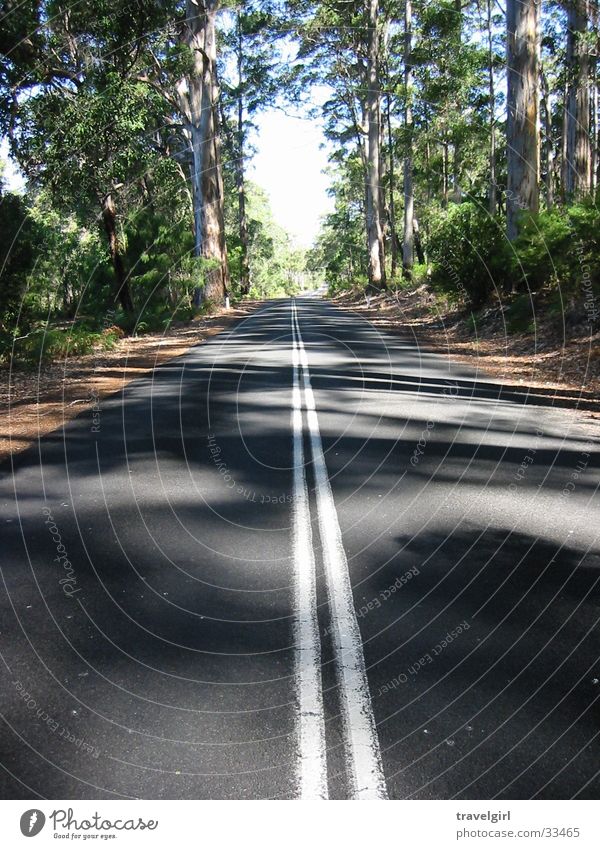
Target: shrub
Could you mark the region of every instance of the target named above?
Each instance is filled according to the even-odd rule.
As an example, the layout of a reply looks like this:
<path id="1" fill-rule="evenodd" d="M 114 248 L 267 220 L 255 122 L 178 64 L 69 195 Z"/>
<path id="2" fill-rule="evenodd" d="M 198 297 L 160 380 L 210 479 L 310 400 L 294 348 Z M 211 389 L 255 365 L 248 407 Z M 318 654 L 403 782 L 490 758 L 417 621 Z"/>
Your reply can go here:
<path id="1" fill-rule="evenodd" d="M 505 315 L 506 326 L 509 331 L 514 333 L 525 332 L 531 332 L 535 329 L 534 304 L 530 295 L 526 293 L 523 293 L 514 298 L 506 310 Z"/>
<path id="2" fill-rule="evenodd" d="M 510 282 L 510 248 L 505 237 L 503 222 L 491 216 L 474 202 L 451 205 L 447 211 L 439 213 L 431 223 L 427 248 L 432 267 L 431 281 L 434 287 L 451 299 L 466 303 L 472 310 L 481 307 L 495 289 L 507 290 Z"/>
<path id="3" fill-rule="evenodd" d="M 591 200 L 572 205 L 566 209 L 546 210 L 523 221 L 521 231 L 515 245 L 521 269 L 522 289 L 526 284 L 532 292 L 559 287 L 567 298 L 580 299 L 586 297 L 586 286 L 596 290 L 600 281 L 600 212 Z"/>
<path id="4" fill-rule="evenodd" d="M 23 295 L 26 288 L 27 277 L 34 264 L 36 242 L 39 236 L 35 223 L 31 217 L 23 199 L 19 195 L 12 193 L 3 193 L 0 186 L 0 328 L 5 332 L 9 332 L 10 326 L 17 316 Z M 21 315 L 21 321 L 25 316 Z"/>
<path id="5" fill-rule="evenodd" d="M 515 272 L 520 290 L 528 289 L 533 292 L 539 291 L 545 286 L 554 285 L 569 278 L 571 261 L 569 248 L 572 236 L 568 218 L 563 211 L 547 210 L 537 215 L 530 215 L 522 218 L 519 236 L 515 243 L 516 257 Z"/>
<path id="6" fill-rule="evenodd" d="M 37 367 L 51 361 L 63 359 L 67 357 L 88 354 L 96 350 L 109 350 L 114 348 L 120 337 L 117 329 L 110 328 L 102 332 L 73 327 L 67 329 L 55 327 L 39 327 L 20 337 L 5 338 L 2 358 L 6 360 L 12 359 L 14 363 L 27 368 Z"/>

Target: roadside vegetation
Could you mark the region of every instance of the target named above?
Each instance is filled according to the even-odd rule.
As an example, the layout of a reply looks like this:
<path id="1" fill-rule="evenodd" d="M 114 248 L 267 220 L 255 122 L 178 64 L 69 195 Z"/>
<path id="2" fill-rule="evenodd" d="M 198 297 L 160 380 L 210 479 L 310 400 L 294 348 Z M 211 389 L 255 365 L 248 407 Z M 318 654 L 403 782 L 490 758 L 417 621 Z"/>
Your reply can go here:
<path id="1" fill-rule="evenodd" d="M 586 0 L 450 0 L 250 1 L 237 5 L 217 0 L 128 0 L 117 8 L 106 0 L 74 5 L 57 0 L 0 0 L 0 130 L 12 161 L 25 179 L 22 191 L 0 187 L 0 362 L 31 364 L 113 345 L 120 335 L 159 331 L 241 299 L 291 294 L 326 280 L 332 292 L 353 288 L 368 292 L 412 290 L 423 285 L 441 302 L 463 311 L 467 321 L 492 305 L 503 311 L 508 329 L 534 328 L 540 312 L 561 322 L 586 324 L 595 335 L 600 293 L 598 111 L 598 9 Z M 322 117 L 329 146 L 333 210 L 325 219 L 316 245 L 308 252 L 298 249 L 273 219 L 266 194 L 248 178 L 257 115 L 273 106 L 304 111 L 305 117 Z"/>
<path id="2" fill-rule="evenodd" d="M 99 0 L 74 5 L 53 0 L 2 1 L 2 33 L 0 37 L 0 132 L 24 185 L 15 187 L 0 173 L 0 363 L 33 367 L 58 358 L 110 349 L 122 335 L 166 331 L 174 324 L 213 312 L 244 297 L 263 298 L 291 294 L 308 282 L 304 253 L 274 221 L 265 192 L 247 179 L 255 116 L 281 96 L 286 77 L 279 50 L 281 19 L 268 4 L 246 3 L 242 9 L 209 3 L 132 0 L 116 5 Z"/>
<path id="3" fill-rule="evenodd" d="M 596 4 L 581 0 L 508 2 L 505 9 L 491 0 L 464 2 L 406 0 L 398 6 L 379 4 L 377 48 L 373 59 L 368 29 L 350 30 L 346 13 L 324 5 L 313 17 L 311 35 L 324 31 L 328 50 L 318 58 L 323 80 L 332 88 L 326 108 L 328 136 L 334 149 L 331 159 L 335 208 L 325 221 L 318 243 L 309 258 L 309 266 L 324 269 L 331 293 L 349 290 L 413 292 L 423 286 L 440 309 L 462 310 L 466 322 L 475 323 L 494 308 L 503 315 L 508 332 L 534 331 L 538 319 L 554 320 L 556 326 L 585 325 L 592 336 L 597 335 L 600 298 L 600 237 L 598 131 L 598 12 Z M 380 118 L 378 158 L 379 191 L 373 201 L 368 194 L 371 146 L 368 132 L 373 73 L 377 77 L 375 106 Z M 371 239 L 375 217 L 375 244 Z"/>

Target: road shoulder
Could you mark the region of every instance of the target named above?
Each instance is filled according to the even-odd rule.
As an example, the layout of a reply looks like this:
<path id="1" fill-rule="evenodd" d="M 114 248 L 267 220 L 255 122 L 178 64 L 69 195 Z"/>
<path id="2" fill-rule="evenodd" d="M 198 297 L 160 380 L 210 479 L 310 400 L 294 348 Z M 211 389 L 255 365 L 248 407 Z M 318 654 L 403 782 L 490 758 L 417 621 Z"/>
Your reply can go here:
<path id="1" fill-rule="evenodd" d="M 101 399 L 119 392 L 132 381 L 149 373 L 156 367 L 185 354 L 193 347 L 222 332 L 251 313 L 259 306 L 259 302 L 251 302 L 209 317 L 202 317 L 173 328 L 167 333 L 154 333 L 121 339 L 113 351 L 100 351 L 83 356 L 71 357 L 54 362 L 35 371 L 5 368 L 1 370 L 0 389 L 0 463 L 25 450 L 41 437 L 58 428 L 84 411 L 93 409 Z"/>

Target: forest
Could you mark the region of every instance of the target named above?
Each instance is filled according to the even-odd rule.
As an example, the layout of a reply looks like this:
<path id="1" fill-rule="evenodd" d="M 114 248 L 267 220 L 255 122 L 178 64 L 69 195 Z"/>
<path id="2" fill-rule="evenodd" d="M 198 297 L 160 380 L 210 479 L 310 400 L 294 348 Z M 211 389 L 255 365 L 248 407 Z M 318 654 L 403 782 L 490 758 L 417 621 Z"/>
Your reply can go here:
<path id="1" fill-rule="evenodd" d="M 0 359 L 24 364 L 112 345 L 121 335 L 159 329 L 241 299 L 286 296 L 325 280 L 330 290 L 395 291 L 422 285 L 470 314 L 499 301 L 517 328 L 536 310 L 593 326 L 600 278 L 598 191 L 598 6 L 588 0 L 404 0 L 361 0 L 222 3 L 217 0 L 92 0 L 82 3 L 53 0 L 1 0 L 0 130 L 12 161 L 25 178 L 23 191 L 0 185 Z M 311 250 L 300 249 L 274 219 L 266 193 L 248 177 L 258 114 L 272 108 L 301 110 L 307 119 L 324 121 L 333 205 Z M 316 103 L 313 92 L 326 92 Z"/>

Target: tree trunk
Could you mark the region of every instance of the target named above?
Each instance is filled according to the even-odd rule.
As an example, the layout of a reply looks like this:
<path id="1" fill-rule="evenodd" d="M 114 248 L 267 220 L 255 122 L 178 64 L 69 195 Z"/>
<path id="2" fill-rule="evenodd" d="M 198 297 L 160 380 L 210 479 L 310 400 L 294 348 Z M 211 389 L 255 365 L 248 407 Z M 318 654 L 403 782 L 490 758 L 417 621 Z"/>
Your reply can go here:
<path id="1" fill-rule="evenodd" d="M 222 166 L 221 141 L 221 135 L 218 110 L 220 98 L 220 94 L 217 76 L 216 49 L 213 64 L 212 111 L 213 143 L 213 176 L 215 188 L 216 224 L 218 242 L 218 255 L 219 265 L 214 276 L 214 284 L 216 288 L 214 299 L 224 299 L 228 304 L 229 286 L 229 274 L 225 230 L 225 193 Z"/>
<path id="2" fill-rule="evenodd" d="M 546 205 L 549 210 L 554 206 L 554 163 L 552 129 L 552 116 L 551 93 L 545 73 L 542 68 L 541 77 L 542 90 L 541 103 L 541 113 L 543 118 L 544 134 L 544 164 L 546 191 Z"/>
<path id="3" fill-rule="evenodd" d="M 430 202 L 434 196 L 435 190 L 432 185 L 431 172 L 431 158 L 430 133 L 430 122 L 429 111 L 426 104 L 424 104 L 423 109 L 425 140 L 425 157 L 426 181 L 426 192 L 427 202 Z"/>
<path id="4" fill-rule="evenodd" d="M 460 150 L 457 144 L 454 144 L 452 153 L 453 167 L 453 182 L 452 199 L 454 203 L 459 204 L 462 202 L 462 189 L 460 179 L 461 171 Z"/>
<path id="5" fill-rule="evenodd" d="M 369 257 L 369 283 L 376 288 L 385 288 L 384 240 L 383 235 L 380 184 L 381 97 L 379 71 L 380 69 L 379 36 L 377 24 L 378 8 L 378 0 L 368 0 L 368 48 L 367 71 L 367 97 L 368 147 L 367 155 L 368 163 L 367 192 L 367 226 Z"/>
<path id="6" fill-rule="evenodd" d="M 568 85 L 565 81 L 563 88 L 563 102 L 561 136 L 560 176 L 560 191 L 561 203 L 565 204 L 566 200 L 567 168 L 567 121 L 566 117 L 567 113 Z"/>
<path id="7" fill-rule="evenodd" d="M 192 69 L 186 80 L 185 93 L 180 86 L 179 95 L 187 126 L 192 156 L 192 191 L 194 214 L 194 255 L 207 261 L 203 275 L 203 294 L 207 299 L 222 303 L 227 293 L 228 285 L 228 271 L 224 232 L 223 195 L 218 117 L 218 88 L 216 72 L 216 33 L 215 24 L 219 0 L 188 0 L 182 38 L 192 55 Z"/>
<path id="8" fill-rule="evenodd" d="M 365 125 L 367 121 L 367 110 L 366 99 L 363 99 L 361 105 L 362 113 L 360 123 L 357 116 L 353 111 L 353 121 L 358 153 L 360 157 L 364 179 L 363 209 L 365 224 L 365 237 L 366 255 L 368 259 L 370 255 L 369 248 L 369 211 L 370 207 L 369 192 L 369 175 L 368 156 L 362 129 Z M 367 273 L 369 273 L 369 265 L 367 262 Z"/>
<path id="9" fill-rule="evenodd" d="M 452 147 L 452 199 L 454 203 L 461 204 L 463 194 L 461 185 L 462 169 L 462 159 L 463 153 L 461 149 L 461 136 L 451 129 Z M 453 22 L 454 22 L 453 47 L 455 53 L 457 57 L 462 54 L 463 14 L 463 0 L 455 0 Z M 466 108 L 466 103 L 461 99 L 459 108 Z"/>
<path id="10" fill-rule="evenodd" d="M 396 276 L 398 255 L 398 240 L 396 228 L 396 220 L 395 199 L 394 195 L 395 189 L 395 172 L 394 161 L 393 138 L 391 122 L 391 98 L 389 92 L 386 99 L 386 109 L 388 144 L 389 168 L 390 199 L 389 208 L 389 219 L 391 235 L 391 274 L 393 279 Z"/>
<path id="11" fill-rule="evenodd" d="M 487 0 L 486 12 L 487 26 L 489 78 L 488 83 L 488 87 L 490 106 L 490 120 L 489 179 L 488 208 L 491 215 L 495 216 L 497 212 L 497 189 L 496 166 L 496 124 L 495 119 L 496 103 L 494 69 L 494 57 L 492 23 L 492 0 Z"/>
<path id="12" fill-rule="evenodd" d="M 447 141 L 443 141 L 442 144 L 442 208 L 446 210 L 448 206 L 449 186 L 449 146 Z"/>
<path id="13" fill-rule="evenodd" d="M 514 240 L 518 234 L 518 221 L 521 210 L 537 212 L 539 207 L 539 15 L 540 6 L 539 0 L 508 0 L 507 5 L 507 233 L 509 240 Z"/>
<path id="14" fill-rule="evenodd" d="M 566 69 L 568 86 L 565 106 L 566 136 L 566 154 L 564 174 L 565 182 L 564 192 L 566 197 L 579 197 L 589 193 L 591 184 L 591 171 L 589 81 L 590 59 L 586 38 L 589 15 L 589 0 L 568 0 L 567 5 L 568 20 L 567 25 Z"/>
<path id="15" fill-rule="evenodd" d="M 244 99 L 243 94 L 243 68 L 244 50 L 240 10 L 237 14 L 237 67 L 238 75 L 237 108 L 238 112 L 237 135 L 238 158 L 236 164 L 236 185 L 238 197 L 238 217 L 241 252 L 240 289 L 243 296 L 248 295 L 250 286 L 249 249 L 249 237 L 246 207 L 245 167 Z"/>
<path id="16" fill-rule="evenodd" d="M 590 72 L 590 85 L 591 89 L 590 98 L 590 129 L 591 157 L 590 168 L 591 184 L 590 188 L 593 195 L 595 195 L 598 183 L 598 70 L 598 8 L 596 3 L 591 3 L 591 25 L 594 36 L 595 47 L 591 53 L 590 58 L 591 65 Z"/>
<path id="17" fill-rule="evenodd" d="M 108 193 L 101 200 L 102 218 L 109 245 L 109 250 L 115 276 L 115 302 L 118 302 L 126 313 L 132 313 L 134 309 L 119 243 L 116 224 L 116 210 L 112 194 Z"/>
<path id="18" fill-rule="evenodd" d="M 419 263 L 424 264 L 426 259 L 421 240 L 418 220 L 415 216 L 414 221 L 414 240 L 415 250 Z"/>
<path id="19" fill-rule="evenodd" d="M 406 0 L 405 4 L 404 27 L 404 72 L 405 94 L 405 121 L 406 147 L 403 170 L 404 184 L 404 220 L 403 243 L 403 271 L 405 276 L 410 278 L 414 262 L 414 199 L 413 176 L 413 136 L 411 99 L 412 67 L 412 0 Z"/>
<path id="20" fill-rule="evenodd" d="M 590 189 L 592 194 L 595 195 L 598 185 L 598 145 L 599 141 L 598 130 L 598 88 L 597 71 L 596 67 L 597 59 L 594 57 L 594 67 L 592 75 L 590 128 L 591 136 L 591 161 L 590 165 L 591 183 Z"/>

